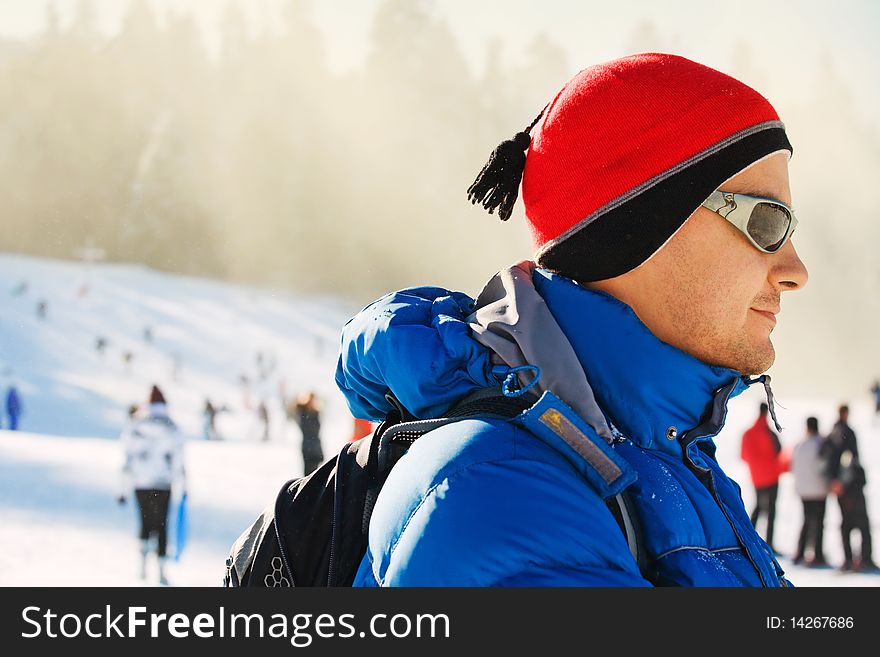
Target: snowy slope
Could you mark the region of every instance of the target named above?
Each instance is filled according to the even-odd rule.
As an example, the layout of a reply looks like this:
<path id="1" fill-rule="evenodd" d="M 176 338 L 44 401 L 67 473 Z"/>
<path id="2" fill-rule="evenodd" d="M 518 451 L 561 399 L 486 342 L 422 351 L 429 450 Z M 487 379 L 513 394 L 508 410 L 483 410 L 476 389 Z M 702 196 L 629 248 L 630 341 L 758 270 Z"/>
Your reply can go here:
<path id="1" fill-rule="evenodd" d="M 339 329 L 354 309 L 332 299 L 304 301 L 284 294 L 159 273 L 135 266 L 95 265 L 88 274 L 82 265 L 0 254 L 0 298 L 0 373 L 5 365 L 23 392 L 26 412 L 20 434 L 0 430 L 0 585 L 138 585 L 135 509 L 116 505 L 121 457 L 117 436 L 129 404 L 142 401 L 151 383 L 164 387 L 172 415 L 190 436 L 186 448 L 192 538 L 179 563 L 171 563 L 169 576 L 174 585 L 214 585 L 218 583 L 231 542 L 266 507 L 285 480 L 302 473 L 298 430 L 285 423 L 278 392 L 282 382 L 289 395 L 313 387 L 323 399 L 322 438 L 328 456 L 347 440 L 351 419 L 332 381 Z M 876 522 L 880 508 L 880 429 L 867 396 L 857 399 L 788 399 L 784 390 L 776 389 L 784 445 L 791 447 L 800 437 L 806 416 L 817 415 L 822 431 L 830 429 L 838 402 L 848 400 L 868 475 L 869 511 Z M 745 465 L 739 460 L 739 435 L 753 420 L 762 392 L 754 388 L 732 402 L 727 426 L 717 439 L 719 461 L 742 486 L 745 503 L 750 509 L 754 498 Z M 789 557 L 795 548 L 802 512 L 789 474 L 781 480 L 777 517 L 776 544 Z M 792 567 L 784 556 L 781 563 L 796 586 L 876 586 L 880 577 Z M 201 409 L 206 395 L 232 409 L 217 419 L 224 441 L 201 440 Z M 830 498 L 826 520 L 826 554 L 833 564 L 842 561 L 837 503 Z M 265 397 L 272 415 L 272 441 L 261 443 L 253 407 Z M 254 358 L 259 350 L 278 359 L 275 371 L 261 382 Z M 46 319 L 38 318 L 34 309 L 41 298 L 49 301 Z M 98 335 L 108 340 L 102 357 L 93 346 Z M 129 372 L 121 357 L 129 349 L 134 355 Z M 26 279 L 29 288 L 23 295 L 10 293 Z M 146 325 L 153 331 L 152 343 L 143 338 Z M 239 381 L 242 373 L 250 380 L 246 387 Z M 88 293 L 80 295 L 87 279 Z"/>
<path id="2" fill-rule="evenodd" d="M 120 507 L 116 502 L 120 456 L 117 442 L 92 438 L 72 438 L 0 431 L 0 586 L 138 586 L 137 513 L 132 502 Z M 302 464 L 297 445 L 290 441 L 264 443 L 244 441 L 207 442 L 193 439 L 186 446 L 188 477 L 189 541 L 180 561 L 169 563 L 168 574 L 171 585 L 212 586 L 220 584 L 231 544 L 272 500 L 285 481 L 301 473 Z M 156 583 L 155 561 L 150 562 L 147 584 Z"/>
<path id="3" fill-rule="evenodd" d="M 92 265 L 88 271 L 83 264 L 0 254 L 0 295 L 4 302 L 0 314 L 0 371 L 9 370 L 23 393 L 26 410 L 21 426 L 26 431 L 64 435 L 116 437 L 129 404 L 143 402 L 151 384 L 158 383 L 165 393 L 174 419 L 193 436 L 201 433 L 201 410 L 207 396 L 217 405 L 227 405 L 232 412 L 218 416 L 221 431 L 231 438 L 244 438 L 255 431 L 253 407 L 266 398 L 275 427 L 280 427 L 279 386 L 283 384 L 288 396 L 313 387 L 328 405 L 328 417 L 337 417 L 345 404 L 332 383 L 340 327 L 354 310 L 333 300 L 305 301 L 274 292 L 161 273 L 133 265 Z M 278 366 L 273 374 L 260 381 L 256 356 L 262 351 L 265 363 L 274 357 Z M 36 307 L 40 300 L 47 300 L 46 319 L 37 318 Z M 26 281 L 28 291 L 16 297 L 10 292 Z M 94 346 L 100 337 L 108 344 L 102 355 Z M 126 351 L 134 356 L 128 368 L 122 359 Z M 146 328 L 152 333 L 152 342 L 144 338 Z M 248 378 L 248 386 L 241 385 L 242 374 Z M 348 424 L 338 430 L 348 432 Z"/>
<path id="4" fill-rule="evenodd" d="M 302 300 L 287 294 L 167 274 L 132 265 L 93 265 L 0 254 L 0 390 L 13 381 L 22 393 L 25 410 L 20 433 L 0 432 L 0 585 L 135 584 L 135 509 L 115 504 L 120 481 L 121 454 L 117 439 L 130 404 L 144 403 L 151 384 L 159 384 L 168 400 L 170 413 L 189 439 L 186 447 L 192 540 L 180 564 L 172 564 L 172 584 L 216 584 L 230 544 L 272 499 L 285 480 L 302 474 L 299 430 L 285 419 L 282 399 L 313 388 L 322 402 L 322 440 L 328 456 L 348 440 L 352 420 L 333 380 L 339 332 L 346 319 L 357 310 L 333 299 Z M 206 398 L 230 410 L 217 416 L 217 427 L 224 441 L 204 442 L 202 409 Z M 255 409 L 265 399 L 270 413 L 270 442 L 263 443 Z M 47 301 L 46 318 L 37 317 L 37 304 Z M 267 376 L 261 377 L 257 356 L 261 353 Z M 99 337 L 107 342 L 102 354 L 94 348 Z M 128 367 L 122 357 L 126 351 L 134 355 Z"/>

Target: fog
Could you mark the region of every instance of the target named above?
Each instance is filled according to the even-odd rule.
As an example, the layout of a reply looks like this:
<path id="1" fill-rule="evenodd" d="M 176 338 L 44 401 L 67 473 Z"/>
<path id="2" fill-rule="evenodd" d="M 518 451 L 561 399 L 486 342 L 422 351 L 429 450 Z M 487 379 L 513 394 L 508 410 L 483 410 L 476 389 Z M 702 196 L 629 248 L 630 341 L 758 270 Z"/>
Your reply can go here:
<path id="1" fill-rule="evenodd" d="M 532 255 L 520 205 L 506 225 L 467 203 L 465 191 L 495 145 L 527 125 L 556 90 L 581 67 L 644 49 L 672 51 L 706 62 L 755 86 L 775 103 L 795 148 L 790 174 L 800 224 L 794 241 L 811 274 L 805 291 L 783 296 L 783 311 L 775 339 L 779 359 L 770 374 L 791 395 L 863 396 L 880 372 L 876 334 L 880 317 L 880 226 L 875 195 L 880 177 L 880 129 L 872 111 L 879 80 L 857 75 L 852 50 L 833 50 L 841 35 L 820 43 L 810 39 L 822 26 L 801 17 L 784 29 L 802 30 L 804 53 L 798 66 L 761 38 L 752 38 L 746 22 L 717 32 L 727 40 L 724 52 L 706 50 L 689 30 L 672 31 L 650 15 L 623 20 L 616 36 L 602 35 L 594 48 L 543 32 L 513 45 L 518 36 L 498 34 L 479 43 L 482 59 L 473 60 L 474 36 L 429 2 L 383 0 L 369 18 L 363 55 L 344 69 L 336 64 L 338 43 L 307 0 L 273 3 L 270 18 L 254 21 L 256 4 L 225 3 L 215 13 L 213 48 L 189 2 L 161 3 L 131 0 L 108 31 L 98 3 L 47 3 L 39 31 L 0 42 L 0 176 L 3 202 L 0 250 L 75 259 L 88 247 L 109 261 L 137 262 L 165 270 L 284 288 L 307 294 L 337 294 L 362 304 L 392 288 L 433 283 L 475 294 L 494 271 Z M 871 20 L 872 12 L 845 2 L 854 22 Z M 584 4 L 584 12 L 612 11 L 605 6 Z M 540 11 L 514 2 L 511 11 Z M 0 10 L 16 11 L 8 1 Z"/>

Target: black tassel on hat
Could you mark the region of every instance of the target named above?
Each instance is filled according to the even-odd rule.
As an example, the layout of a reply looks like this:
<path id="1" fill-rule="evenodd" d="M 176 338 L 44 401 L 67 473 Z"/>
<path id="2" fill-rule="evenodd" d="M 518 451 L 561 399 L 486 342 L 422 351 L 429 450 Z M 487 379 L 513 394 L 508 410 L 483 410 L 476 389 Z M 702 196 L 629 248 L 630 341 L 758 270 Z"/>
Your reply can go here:
<path id="1" fill-rule="evenodd" d="M 530 131 L 543 115 L 543 110 L 525 130 L 516 134 L 512 139 L 501 142 L 492 153 L 489 159 L 467 191 L 468 197 L 472 204 L 481 203 L 491 215 L 497 207 L 499 217 L 503 222 L 510 218 L 517 196 L 524 170 L 527 150 L 531 142 Z"/>

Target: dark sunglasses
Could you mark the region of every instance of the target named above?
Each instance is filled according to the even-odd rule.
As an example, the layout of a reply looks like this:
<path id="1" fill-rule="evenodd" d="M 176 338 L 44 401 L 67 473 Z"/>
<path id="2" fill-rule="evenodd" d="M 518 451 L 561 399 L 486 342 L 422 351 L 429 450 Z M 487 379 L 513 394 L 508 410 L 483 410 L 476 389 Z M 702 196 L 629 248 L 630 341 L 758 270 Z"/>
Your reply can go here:
<path id="1" fill-rule="evenodd" d="M 716 190 L 701 205 L 725 219 L 743 233 L 756 248 L 766 253 L 774 253 L 780 249 L 793 233 L 798 223 L 792 210 L 784 204 L 775 200 Z"/>

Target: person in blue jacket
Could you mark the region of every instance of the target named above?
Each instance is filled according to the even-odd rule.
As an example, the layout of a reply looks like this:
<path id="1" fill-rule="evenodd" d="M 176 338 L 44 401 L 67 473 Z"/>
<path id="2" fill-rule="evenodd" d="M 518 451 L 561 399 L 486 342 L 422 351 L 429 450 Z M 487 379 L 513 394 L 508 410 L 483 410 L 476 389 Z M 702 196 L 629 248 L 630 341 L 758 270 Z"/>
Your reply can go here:
<path id="1" fill-rule="evenodd" d="M 499 146 L 468 192 L 472 200 L 508 219 L 521 181 L 526 215 L 536 249 L 535 258 L 498 272 L 476 298 L 437 287 L 412 288 L 384 296 L 349 321 L 343 329 L 336 379 L 354 416 L 379 421 L 396 407 L 419 420 L 448 416 L 461 401 L 484 396 L 520 396 L 526 410 L 509 419 L 489 414 L 448 423 L 416 440 L 390 473 L 378 497 L 369 524 L 368 547 L 355 579 L 355 586 L 790 586 L 772 550 L 753 529 L 738 486 L 717 463 L 713 439 L 724 425 L 729 400 L 755 383 L 764 386 L 772 419 L 777 421 L 766 371 L 776 358 L 771 338 L 782 294 L 806 284 L 807 272 L 790 238 L 795 226 L 788 175 L 791 148 L 782 123 L 766 99 L 734 78 L 678 56 L 646 53 L 587 68 L 568 82 L 529 128 Z"/>
<path id="2" fill-rule="evenodd" d="M 5 403 L 5 407 L 8 420 L 8 429 L 13 431 L 18 430 L 21 416 L 23 412 L 23 406 L 20 394 L 14 384 L 9 386 L 6 394 Z"/>

